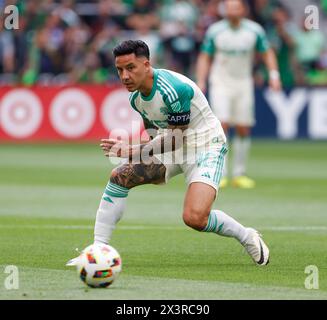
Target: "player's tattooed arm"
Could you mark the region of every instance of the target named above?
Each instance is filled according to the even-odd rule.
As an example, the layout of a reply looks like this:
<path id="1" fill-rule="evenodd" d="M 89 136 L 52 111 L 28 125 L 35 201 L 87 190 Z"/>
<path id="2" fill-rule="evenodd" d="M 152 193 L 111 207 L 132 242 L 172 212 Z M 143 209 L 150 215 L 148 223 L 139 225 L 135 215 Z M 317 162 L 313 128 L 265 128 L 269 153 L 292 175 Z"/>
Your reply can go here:
<path id="1" fill-rule="evenodd" d="M 102 139 L 100 145 L 106 157 L 119 157 L 132 159 L 136 159 L 141 157 L 141 159 L 147 159 L 155 154 L 159 154 L 167 152 L 175 151 L 182 147 L 185 140 L 185 136 L 184 132 L 188 127 L 188 125 L 179 126 L 169 125 L 167 129 L 165 129 L 163 134 L 157 136 L 152 140 L 146 143 L 137 145 L 131 145 L 119 140 L 113 139 Z"/>
<path id="2" fill-rule="evenodd" d="M 151 156 L 157 154 L 174 151 L 182 147 L 185 140 L 184 132 L 188 127 L 188 125 L 179 126 L 169 125 L 166 131 L 165 129 L 163 134 L 159 135 L 154 139 L 145 144 L 140 145 L 140 152 L 147 154 Z"/>
<path id="3" fill-rule="evenodd" d="M 110 180 L 113 183 L 118 185 L 123 186 L 129 189 L 139 185 L 152 183 L 153 184 L 164 182 L 165 178 L 166 169 L 164 165 L 160 164 L 151 163 L 147 165 L 143 163 L 138 164 L 126 163 L 121 166 L 115 169 L 112 173 Z"/>

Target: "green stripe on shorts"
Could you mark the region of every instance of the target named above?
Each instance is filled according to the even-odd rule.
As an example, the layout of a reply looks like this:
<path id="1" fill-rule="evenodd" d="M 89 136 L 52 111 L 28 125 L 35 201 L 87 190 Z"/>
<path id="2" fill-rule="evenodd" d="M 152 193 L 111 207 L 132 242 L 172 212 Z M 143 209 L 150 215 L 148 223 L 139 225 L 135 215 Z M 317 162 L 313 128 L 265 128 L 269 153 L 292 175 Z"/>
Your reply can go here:
<path id="1" fill-rule="evenodd" d="M 228 150 L 225 144 L 224 144 L 221 149 L 220 152 L 218 159 L 217 165 L 213 180 L 214 180 L 214 184 L 215 182 L 218 186 L 223 172 L 224 161 L 224 157 Z"/>

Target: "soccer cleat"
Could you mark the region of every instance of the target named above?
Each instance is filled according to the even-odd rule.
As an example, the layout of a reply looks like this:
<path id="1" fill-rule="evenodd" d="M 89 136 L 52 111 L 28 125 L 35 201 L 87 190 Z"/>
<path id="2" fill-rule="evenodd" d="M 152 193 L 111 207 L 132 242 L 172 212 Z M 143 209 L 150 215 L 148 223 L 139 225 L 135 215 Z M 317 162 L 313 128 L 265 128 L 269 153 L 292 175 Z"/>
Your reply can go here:
<path id="1" fill-rule="evenodd" d="M 76 266 L 76 264 L 77 264 L 79 260 L 79 256 L 70 260 L 66 263 L 66 266 Z"/>
<path id="2" fill-rule="evenodd" d="M 255 187 L 255 181 L 245 176 L 237 176 L 239 177 L 234 177 L 232 181 L 232 186 L 235 187 L 247 189 L 250 189 Z"/>
<path id="3" fill-rule="evenodd" d="M 66 266 L 76 266 L 76 265 L 78 262 L 80 258 L 80 255 L 70 260 L 66 263 Z M 77 248 L 74 250 L 79 253 L 80 253 L 79 249 Z"/>
<path id="4" fill-rule="evenodd" d="M 263 265 L 267 265 L 269 262 L 269 250 L 268 248 L 262 239 L 262 237 L 257 230 L 251 228 L 247 228 L 249 233 L 247 240 L 242 244 L 247 252 L 251 257 L 255 263 L 262 266 Z"/>
<path id="5" fill-rule="evenodd" d="M 227 187 L 228 183 L 228 179 L 224 177 L 224 178 L 221 179 L 219 186 L 220 188 L 224 188 Z"/>

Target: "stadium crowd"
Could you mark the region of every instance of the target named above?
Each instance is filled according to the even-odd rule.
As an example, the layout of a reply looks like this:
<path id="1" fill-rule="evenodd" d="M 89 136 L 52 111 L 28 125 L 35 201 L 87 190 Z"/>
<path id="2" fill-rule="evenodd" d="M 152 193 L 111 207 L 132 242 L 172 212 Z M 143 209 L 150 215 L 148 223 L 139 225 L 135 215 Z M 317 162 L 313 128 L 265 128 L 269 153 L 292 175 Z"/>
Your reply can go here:
<path id="1" fill-rule="evenodd" d="M 101 83 L 113 82 L 118 80 L 114 66 L 112 48 L 120 41 L 128 38 L 144 40 L 150 48 L 154 65 L 178 71 L 193 78 L 195 63 L 206 29 L 213 23 L 223 17 L 223 9 L 222 0 L 101 0 L 97 1 L 85 0 L 76 1 L 72 0 L 0 0 L 1 13 L 0 24 L 0 85 L 9 84 L 32 85 L 36 83 L 45 85 L 52 84 Z M 271 43 L 277 54 L 283 86 L 290 87 L 297 85 L 327 85 L 327 59 L 326 34 L 319 30 L 308 30 L 304 23 L 304 16 L 301 24 L 297 24 L 292 18 L 292 14 L 281 0 L 248 0 L 249 17 L 260 23 L 265 29 Z M 6 30 L 4 26 L 4 7 L 10 4 L 16 5 L 19 10 L 19 28 L 15 30 Z M 255 79 L 258 86 L 264 85 L 267 77 L 266 73 L 259 60 L 255 69 Z M 320 7 L 324 17 L 327 18 L 327 0 L 316 0 L 316 4 Z"/>

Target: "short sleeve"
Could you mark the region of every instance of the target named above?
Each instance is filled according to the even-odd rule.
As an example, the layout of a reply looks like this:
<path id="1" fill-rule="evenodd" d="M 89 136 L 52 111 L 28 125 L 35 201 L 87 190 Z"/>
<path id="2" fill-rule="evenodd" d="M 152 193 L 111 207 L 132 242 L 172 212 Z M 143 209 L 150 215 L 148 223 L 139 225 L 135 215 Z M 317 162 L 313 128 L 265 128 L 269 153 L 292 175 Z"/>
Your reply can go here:
<path id="1" fill-rule="evenodd" d="M 209 56 L 213 56 L 214 55 L 216 50 L 215 45 L 214 37 L 214 33 L 210 27 L 206 33 L 204 40 L 201 46 L 201 52 L 207 53 Z"/>
<path id="2" fill-rule="evenodd" d="M 187 83 L 183 81 L 176 76 L 171 73 L 161 69 L 157 83 L 158 89 L 162 96 L 165 104 L 167 108 L 167 119 L 168 125 L 179 126 L 183 126 L 189 124 L 190 120 L 191 110 L 191 101 L 194 95 L 194 91 L 192 87 Z"/>
<path id="3" fill-rule="evenodd" d="M 262 27 L 261 26 L 257 34 L 256 49 L 258 52 L 263 53 L 267 51 L 270 47 L 268 39 L 266 33 Z"/>
<path id="4" fill-rule="evenodd" d="M 166 104 L 168 108 L 168 125 L 181 126 L 189 124 L 190 120 L 191 112 L 191 101 L 193 97 L 194 93 L 193 88 L 187 84 L 183 84 L 178 86 L 174 88 L 176 95 L 175 99 L 170 100 L 166 99 Z"/>

